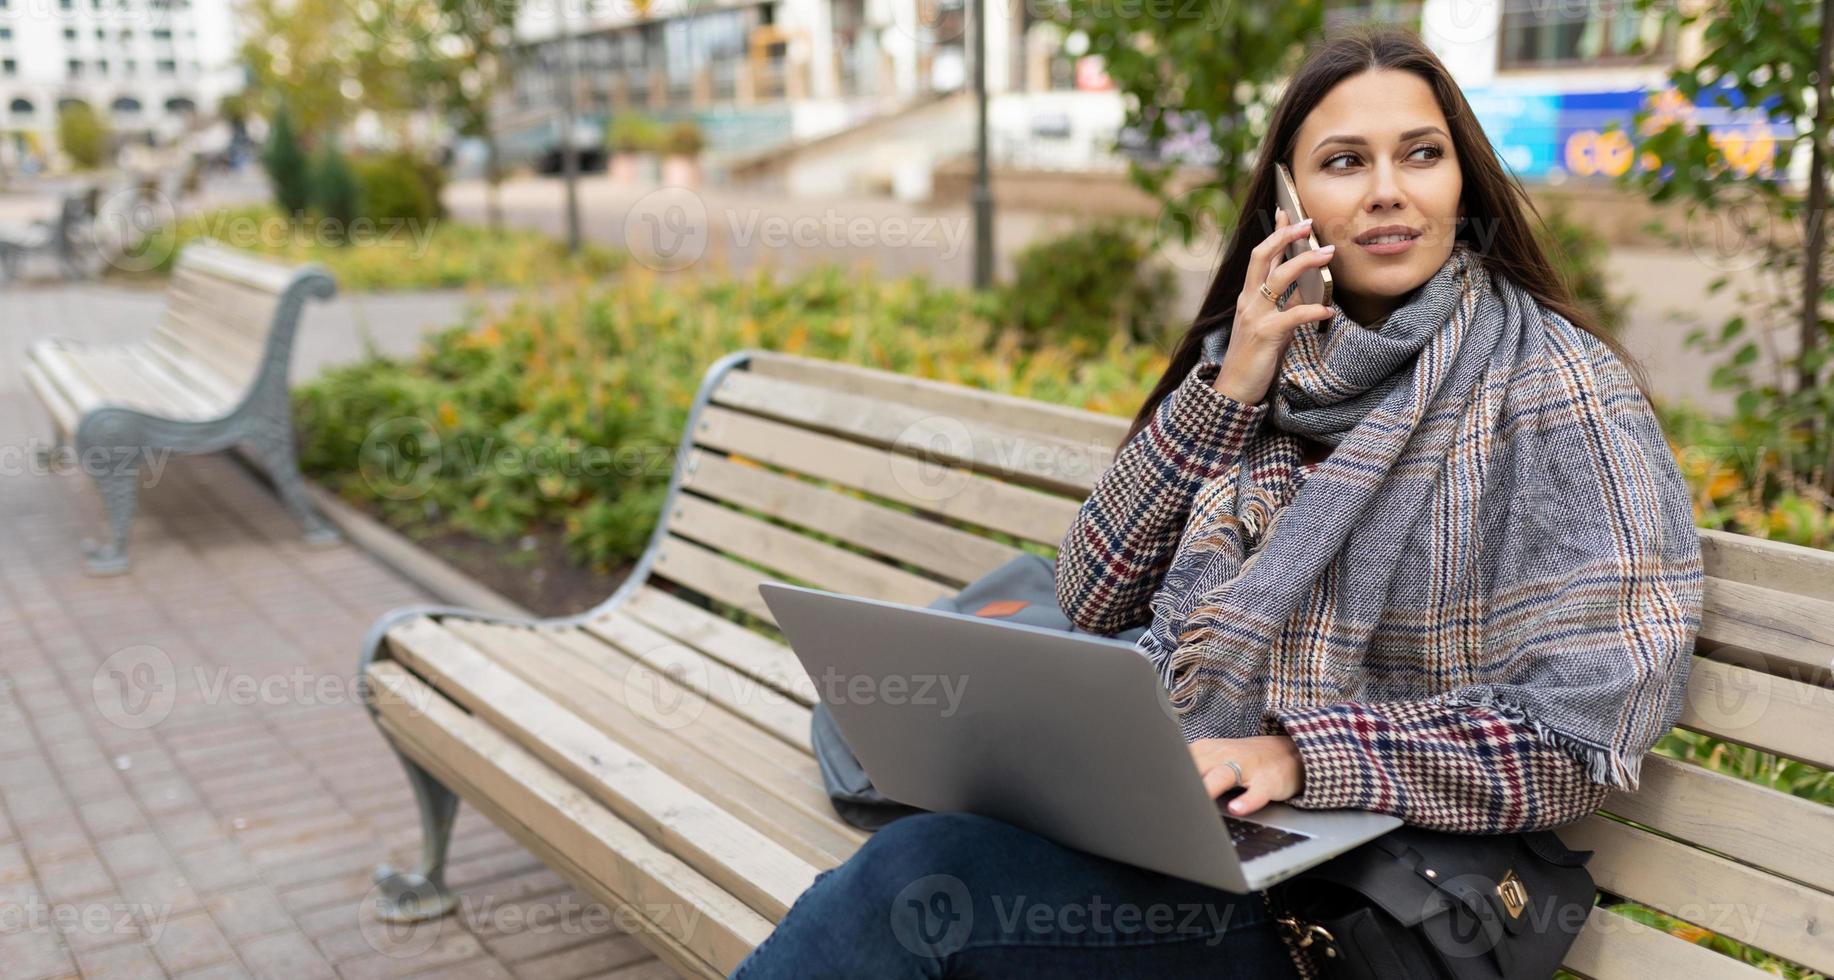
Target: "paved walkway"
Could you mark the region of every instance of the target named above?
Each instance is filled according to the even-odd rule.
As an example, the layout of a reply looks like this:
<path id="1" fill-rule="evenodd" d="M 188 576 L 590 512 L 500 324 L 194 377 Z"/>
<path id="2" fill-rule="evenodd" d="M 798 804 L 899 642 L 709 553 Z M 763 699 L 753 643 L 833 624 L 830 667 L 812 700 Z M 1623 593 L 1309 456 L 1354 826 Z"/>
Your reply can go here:
<path id="1" fill-rule="evenodd" d="M 144 496 L 132 543 L 135 570 L 122 578 L 85 577 L 77 540 L 100 529 L 100 500 L 79 475 L 38 472 L 28 451 L 48 425 L 14 370 L 0 371 L 0 732 L 0 977 L 396 977 L 664 978 L 674 975 L 503 832 L 462 807 L 449 880 L 462 895 L 461 914 L 409 930 L 381 928 L 365 908 L 370 869 L 381 861 L 410 865 L 420 842 L 416 810 L 399 767 L 355 698 L 351 677 L 361 635 L 378 614 L 429 598 L 353 547 L 308 550 L 270 492 L 230 458 L 176 458 Z M 152 296 L 56 289 L 0 291 L 0 343 L 10 365 L 29 337 L 49 330 L 98 340 L 143 330 Z M 331 325 L 307 341 L 301 373 L 352 354 Z M 384 343 L 411 344 L 405 309 L 390 309 Z"/>

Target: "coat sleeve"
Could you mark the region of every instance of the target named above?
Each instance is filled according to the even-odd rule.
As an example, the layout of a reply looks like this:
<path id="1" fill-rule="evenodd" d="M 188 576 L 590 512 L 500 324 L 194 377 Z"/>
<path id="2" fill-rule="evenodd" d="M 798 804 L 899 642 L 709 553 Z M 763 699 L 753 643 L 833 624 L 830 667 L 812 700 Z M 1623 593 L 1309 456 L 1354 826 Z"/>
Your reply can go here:
<path id="1" fill-rule="evenodd" d="M 1202 360 L 1157 407 L 1151 421 L 1121 447 L 1074 518 L 1059 547 L 1055 573 L 1056 596 L 1061 609 L 1078 629 L 1109 635 L 1151 621 L 1150 601 L 1170 564 L 1195 494 L 1205 481 L 1226 472 L 1242 452 L 1268 408 L 1265 402 L 1248 405 L 1217 391 L 1213 386 L 1220 364 Z"/>
<path id="2" fill-rule="evenodd" d="M 1459 833 L 1492 834 L 1551 828 L 1578 820 L 1600 807 L 1610 788 L 1590 780 L 1585 764 L 1573 754 L 1540 740 L 1529 726 L 1484 706 L 1449 706 L 1429 699 L 1391 702 L 1345 702 L 1331 705 L 1269 710 L 1263 717 L 1263 733 L 1289 735 L 1297 745 L 1303 764 L 1301 793 L 1285 802 L 1306 809 L 1351 808 L 1393 814 L 1411 825 Z"/>

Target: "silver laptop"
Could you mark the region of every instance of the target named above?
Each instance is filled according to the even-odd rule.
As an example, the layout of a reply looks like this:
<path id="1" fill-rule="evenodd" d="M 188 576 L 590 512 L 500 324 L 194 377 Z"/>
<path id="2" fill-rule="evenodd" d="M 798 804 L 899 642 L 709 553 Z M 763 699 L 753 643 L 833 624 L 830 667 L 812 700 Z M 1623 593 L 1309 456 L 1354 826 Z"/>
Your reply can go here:
<path id="1" fill-rule="evenodd" d="M 1204 789 L 1156 671 L 1133 643 L 1119 640 L 767 581 L 759 591 L 875 787 L 892 799 L 934 811 L 965 811 L 1000 819 L 1076 849 L 1238 893 L 1259 890 L 1397 827 L 1400 818 L 1361 810 L 1306 810 L 1276 802 L 1242 818 L 1221 809 L 1235 790 L 1214 801 Z"/>

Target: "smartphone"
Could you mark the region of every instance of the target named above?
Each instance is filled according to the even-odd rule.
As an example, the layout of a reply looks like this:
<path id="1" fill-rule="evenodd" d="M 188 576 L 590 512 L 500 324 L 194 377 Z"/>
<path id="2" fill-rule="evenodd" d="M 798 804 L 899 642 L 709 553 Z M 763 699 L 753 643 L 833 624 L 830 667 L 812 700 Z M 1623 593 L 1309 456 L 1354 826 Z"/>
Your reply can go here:
<path id="1" fill-rule="evenodd" d="M 1307 268 L 1295 281 L 1294 286 L 1299 301 L 1308 304 L 1331 304 L 1332 278 L 1328 266 Z M 1287 167 L 1282 163 L 1276 163 L 1276 194 L 1278 206 L 1287 214 L 1290 224 L 1304 220 L 1306 215 L 1299 201 L 1293 179 Z M 1292 259 L 1320 247 L 1314 229 L 1303 238 L 1292 241 L 1285 249 L 1285 259 Z"/>

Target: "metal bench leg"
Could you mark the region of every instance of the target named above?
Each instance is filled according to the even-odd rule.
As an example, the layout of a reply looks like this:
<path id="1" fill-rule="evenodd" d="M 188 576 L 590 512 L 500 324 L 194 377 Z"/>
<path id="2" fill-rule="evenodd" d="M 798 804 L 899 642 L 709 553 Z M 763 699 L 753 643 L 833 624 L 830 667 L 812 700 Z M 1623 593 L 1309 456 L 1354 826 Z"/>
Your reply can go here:
<path id="1" fill-rule="evenodd" d="M 444 883 L 444 873 L 448 848 L 459 798 L 414 762 L 400 756 L 419 805 L 423 836 L 420 868 L 414 871 L 396 870 L 387 865 L 379 866 L 373 874 L 380 891 L 376 912 L 378 919 L 388 922 L 416 922 L 443 916 L 454 908 L 456 900 Z"/>
<path id="2" fill-rule="evenodd" d="M 321 515 L 310 499 L 298 468 L 294 439 L 289 424 L 283 421 L 264 421 L 256 425 L 248 440 L 247 445 L 261 467 L 267 473 L 283 503 L 304 528 L 303 538 L 309 545 L 324 546 L 339 542 L 341 537 L 337 530 Z"/>
<path id="3" fill-rule="evenodd" d="M 130 528 L 137 506 L 139 470 L 137 465 L 124 461 L 105 472 L 95 474 L 94 478 L 106 508 L 112 540 L 106 544 L 87 540 L 83 544 L 88 559 L 85 567 L 92 576 L 109 576 L 122 574 L 130 570 L 127 549 Z"/>

